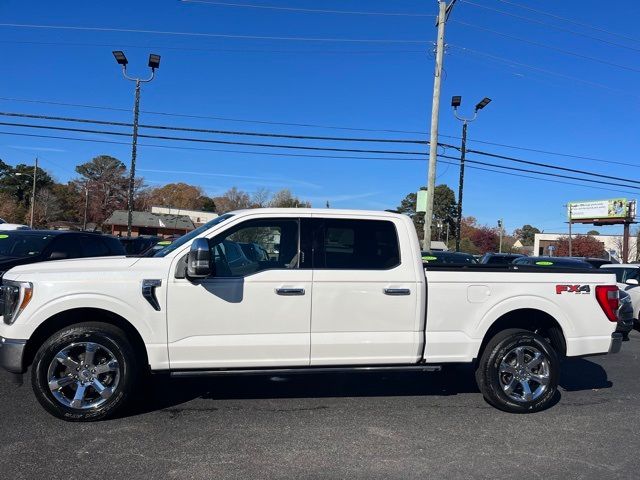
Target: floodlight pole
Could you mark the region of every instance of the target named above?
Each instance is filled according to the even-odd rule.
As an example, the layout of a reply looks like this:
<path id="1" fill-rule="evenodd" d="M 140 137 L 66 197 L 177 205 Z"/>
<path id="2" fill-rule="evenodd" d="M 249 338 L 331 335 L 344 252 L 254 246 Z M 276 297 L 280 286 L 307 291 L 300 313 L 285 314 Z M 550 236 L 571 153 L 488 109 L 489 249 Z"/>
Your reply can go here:
<path id="1" fill-rule="evenodd" d="M 152 81 L 155 76 L 155 68 L 152 67 L 150 76 L 144 79 L 137 77 L 132 77 L 127 74 L 126 63 L 122 65 L 123 75 L 125 79 L 135 82 L 135 86 L 134 117 L 132 139 L 132 147 L 128 194 L 128 210 L 127 233 L 127 237 L 131 237 L 132 229 L 132 216 L 134 204 L 135 169 L 137 154 L 138 125 L 139 121 L 139 108 L 141 88 L 141 83 L 147 83 Z"/>
<path id="2" fill-rule="evenodd" d="M 478 112 L 491 102 L 491 99 L 486 97 L 476 105 L 473 116 L 469 118 L 466 118 L 458 115 L 457 109 L 461 101 L 461 97 L 453 97 L 452 102 L 455 118 L 462 122 L 462 141 L 461 146 L 459 186 L 458 195 L 456 226 L 456 252 L 460 252 L 461 232 L 462 209 L 463 199 L 464 178 L 466 151 L 467 129 L 468 123 L 475 121 L 478 115 Z"/>
<path id="3" fill-rule="evenodd" d="M 569 203 L 569 239 L 568 244 L 569 248 L 568 255 L 570 258 L 572 255 L 572 205 L 573 204 Z"/>

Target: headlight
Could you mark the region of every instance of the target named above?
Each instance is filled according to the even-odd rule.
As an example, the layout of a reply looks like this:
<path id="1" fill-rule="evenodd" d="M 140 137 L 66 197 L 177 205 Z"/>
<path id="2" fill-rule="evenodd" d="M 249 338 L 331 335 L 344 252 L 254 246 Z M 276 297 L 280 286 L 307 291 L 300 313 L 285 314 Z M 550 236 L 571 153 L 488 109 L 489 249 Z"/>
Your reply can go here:
<path id="1" fill-rule="evenodd" d="M 24 282 L 8 281 L 4 280 L 2 287 L 2 306 L 3 320 L 5 324 L 9 325 L 13 324 L 19 315 L 26 307 L 32 299 L 33 291 L 33 285 L 29 282 Z"/>

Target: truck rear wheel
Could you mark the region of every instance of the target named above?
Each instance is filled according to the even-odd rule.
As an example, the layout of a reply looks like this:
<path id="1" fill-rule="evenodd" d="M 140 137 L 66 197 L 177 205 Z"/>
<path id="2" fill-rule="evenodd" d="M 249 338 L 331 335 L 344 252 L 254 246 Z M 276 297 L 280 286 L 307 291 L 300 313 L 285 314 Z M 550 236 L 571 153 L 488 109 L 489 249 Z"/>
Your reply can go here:
<path id="1" fill-rule="evenodd" d="M 133 349 L 122 330 L 109 324 L 91 322 L 73 325 L 55 333 L 40 347 L 35 356 L 32 367 L 32 386 L 38 400 L 44 408 L 52 414 L 67 421 L 93 421 L 113 416 L 124 407 L 132 394 L 138 372 Z"/>
<path id="2" fill-rule="evenodd" d="M 551 404 L 557 391 L 560 362 L 554 349 L 541 335 L 522 329 L 509 329 L 499 333 L 489 341 L 480 359 L 476 376 L 478 386 L 486 400 L 492 405 L 504 411 L 515 413 L 527 413 L 543 410 Z"/>

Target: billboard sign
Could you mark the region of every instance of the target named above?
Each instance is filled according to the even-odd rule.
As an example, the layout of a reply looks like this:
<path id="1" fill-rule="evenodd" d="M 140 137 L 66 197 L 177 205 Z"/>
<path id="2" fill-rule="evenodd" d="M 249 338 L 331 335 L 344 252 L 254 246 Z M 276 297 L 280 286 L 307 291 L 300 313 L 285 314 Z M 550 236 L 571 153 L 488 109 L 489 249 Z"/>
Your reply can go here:
<path id="1" fill-rule="evenodd" d="M 629 203 L 626 198 L 616 198 L 616 199 L 576 202 L 572 202 L 568 204 L 568 215 L 570 220 L 605 219 L 624 219 L 629 217 L 628 207 Z"/>

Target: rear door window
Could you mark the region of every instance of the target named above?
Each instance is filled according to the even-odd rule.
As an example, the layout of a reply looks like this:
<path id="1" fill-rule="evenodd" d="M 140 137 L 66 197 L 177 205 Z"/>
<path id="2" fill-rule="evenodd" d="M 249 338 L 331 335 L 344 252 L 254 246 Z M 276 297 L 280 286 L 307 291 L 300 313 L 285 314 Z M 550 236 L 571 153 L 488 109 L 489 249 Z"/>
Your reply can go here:
<path id="1" fill-rule="evenodd" d="M 384 270 L 394 268 L 400 264 L 400 251 L 398 237 L 393 221 L 370 220 L 314 219 L 313 222 L 321 228 L 314 228 L 315 234 L 313 242 L 314 262 L 313 269 L 376 270 Z"/>
<path id="2" fill-rule="evenodd" d="M 92 257 L 109 256 L 111 252 L 109 248 L 101 238 L 97 236 L 94 237 L 82 236 L 80 240 L 83 249 L 83 253 L 85 257 Z"/>

